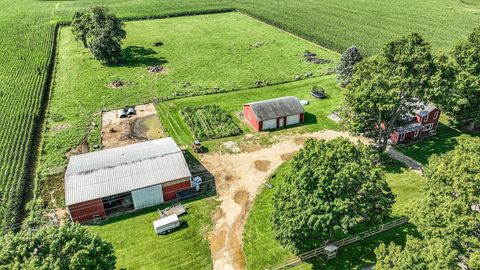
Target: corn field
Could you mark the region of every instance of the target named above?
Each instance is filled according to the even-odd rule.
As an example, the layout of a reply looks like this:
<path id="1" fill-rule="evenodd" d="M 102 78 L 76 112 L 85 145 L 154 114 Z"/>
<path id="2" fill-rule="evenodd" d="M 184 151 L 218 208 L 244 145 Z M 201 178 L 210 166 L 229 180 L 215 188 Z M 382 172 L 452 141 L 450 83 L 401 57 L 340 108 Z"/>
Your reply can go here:
<path id="1" fill-rule="evenodd" d="M 31 157 L 34 132 L 39 125 L 38 121 L 41 117 L 41 111 L 45 97 L 47 86 L 48 71 L 51 60 L 53 47 L 55 39 L 55 26 L 44 24 L 37 25 L 20 21 L 1 22 L 0 40 L 2 47 L 0 54 L 0 106 L 1 110 L 0 117 L 0 168 L 0 224 L 1 232 L 16 228 L 26 180 L 31 163 L 29 163 Z"/>

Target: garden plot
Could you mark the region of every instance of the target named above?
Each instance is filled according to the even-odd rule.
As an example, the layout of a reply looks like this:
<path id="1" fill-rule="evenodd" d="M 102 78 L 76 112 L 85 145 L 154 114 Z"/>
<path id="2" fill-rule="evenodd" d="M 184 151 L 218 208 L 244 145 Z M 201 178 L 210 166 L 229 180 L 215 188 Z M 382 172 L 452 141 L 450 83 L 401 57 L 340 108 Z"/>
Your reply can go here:
<path id="1" fill-rule="evenodd" d="M 135 106 L 136 114 L 121 119 L 118 115 L 118 110 L 104 112 L 102 116 L 102 144 L 103 148 L 110 148 L 117 147 L 153 139 L 157 139 L 166 137 L 155 109 L 154 105 L 150 103 L 150 104 Z"/>
<path id="2" fill-rule="evenodd" d="M 218 138 L 238 135 L 242 132 L 241 130 L 226 111 L 214 104 L 215 105 L 208 105 L 201 107 L 191 108 L 193 107 L 186 107 L 181 110 L 181 113 L 185 121 L 193 132 L 196 138 L 201 141 Z"/>

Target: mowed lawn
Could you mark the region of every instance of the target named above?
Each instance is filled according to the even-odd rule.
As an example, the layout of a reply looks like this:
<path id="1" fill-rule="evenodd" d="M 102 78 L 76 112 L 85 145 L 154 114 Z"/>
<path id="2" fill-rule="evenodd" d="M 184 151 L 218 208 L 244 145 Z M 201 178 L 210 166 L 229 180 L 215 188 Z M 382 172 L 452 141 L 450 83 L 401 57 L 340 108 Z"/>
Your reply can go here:
<path id="1" fill-rule="evenodd" d="M 106 224 L 88 226 L 89 230 L 97 234 L 103 239 L 113 244 L 117 261 L 117 268 L 136 269 L 192 269 L 199 270 L 212 269 L 212 265 L 207 236 L 212 225 L 211 214 L 218 203 L 212 198 L 199 199 L 185 204 L 188 213 L 180 217 L 184 221 L 181 227 L 166 235 L 155 235 L 152 222 L 160 218 L 156 208 L 151 208 L 146 210 L 109 219 Z"/>
<path id="2" fill-rule="evenodd" d="M 241 89 L 255 86 L 257 80 L 264 80 L 272 83 L 295 80 L 296 76 L 311 72 L 315 76 L 321 76 L 325 70 L 336 65 L 339 55 L 326 50 L 245 15 L 233 12 L 228 13 L 131 22 L 126 23 L 127 38 L 123 45 L 124 60 L 121 64 L 111 66 L 103 65 L 93 59 L 91 53 L 75 40 L 69 27 L 62 28 L 60 32 L 58 63 L 55 76 L 55 83 L 49 109 L 48 126 L 50 130 L 46 135 L 42 166 L 49 167 L 62 166 L 65 162 L 64 153 L 84 140 L 86 129 L 93 128 L 93 136 L 89 139 L 92 144 L 100 144 L 99 127 L 101 110 L 114 109 L 128 105 L 135 105 L 175 93 L 202 93 L 216 89 Z M 305 49 L 317 53 L 320 58 L 332 60 L 332 63 L 318 65 L 305 62 L 303 56 Z M 147 67 L 161 65 L 166 68 L 165 74 L 152 74 L 147 71 Z M 117 78 L 127 83 L 126 87 L 115 89 L 109 88 L 108 84 Z M 154 42 L 163 42 L 163 46 L 154 46 Z"/>
<path id="3" fill-rule="evenodd" d="M 440 122 L 438 126 L 436 135 L 425 139 L 412 145 L 400 145 L 395 147 L 400 151 L 425 165 L 428 164 L 428 159 L 433 155 L 443 154 L 455 148 L 461 138 L 467 139 L 471 137 L 476 137 L 480 136 L 479 134 L 471 133 L 461 129 L 450 123 L 446 117 L 441 117 Z"/>
<path id="4" fill-rule="evenodd" d="M 180 110 L 185 107 L 197 107 L 209 104 L 217 104 L 228 113 L 245 133 L 258 134 L 244 119 L 237 116 L 242 110 L 242 104 L 257 101 L 287 96 L 295 96 L 300 99 L 304 99 L 308 100 L 310 104 L 305 107 L 305 123 L 302 125 L 265 132 L 260 132 L 263 134 L 289 134 L 297 132 L 311 132 L 326 129 L 338 129 L 337 124 L 326 117 L 333 111 L 338 108 L 341 101 L 341 91 L 338 87 L 335 80 L 335 76 L 331 75 L 323 77 L 299 81 L 282 85 L 225 93 L 193 97 L 157 103 L 157 111 L 163 126 L 169 135 L 173 137 L 178 144 L 184 145 L 188 145 L 192 143 L 193 135 L 180 113 Z M 311 91 L 313 85 L 317 85 L 325 89 L 329 97 L 325 99 L 316 99 L 311 96 Z M 225 140 L 224 139 L 210 141 L 205 143 L 212 145 Z M 235 138 L 228 138 L 229 141 Z"/>
<path id="5" fill-rule="evenodd" d="M 254 270 L 266 269 L 267 267 L 291 258 L 295 255 L 282 247 L 279 242 L 274 239 L 274 232 L 271 225 L 271 216 L 273 212 L 273 207 L 272 200 L 277 188 L 283 183 L 282 173 L 286 171 L 288 163 L 284 163 L 277 171 L 274 178 L 269 180 L 273 186 L 272 190 L 264 188 L 257 197 L 248 218 L 243 235 L 244 247 L 248 269 Z M 406 224 L 372 237 L 345 247 L 341 248 L 338 253 L 337 258 L 329 261 L 320 258 L 307 262 L 293 269 L 333 269 L 337 270 L 350 269 L 361 269 L 366 266 L 374 264 L 375 260 L 374 249 L 382 242 L 387 244 L 392 241 L 399 244 L 403 244 L 407 234 L 414 234 L 416 233 L 412 225 Z M 393 208 L 393 217 L 400 217 L 408 214 L 408 207 L 412 206 L 413 200 L 421 197 L 422 195 L 420 188 L 424 180 L 421 176 L 403 167 L 395 161 L 391 161 L 392 163 L 388 165 L 386 175 L 388 183 L 396 197 L 396 202 Z"/>

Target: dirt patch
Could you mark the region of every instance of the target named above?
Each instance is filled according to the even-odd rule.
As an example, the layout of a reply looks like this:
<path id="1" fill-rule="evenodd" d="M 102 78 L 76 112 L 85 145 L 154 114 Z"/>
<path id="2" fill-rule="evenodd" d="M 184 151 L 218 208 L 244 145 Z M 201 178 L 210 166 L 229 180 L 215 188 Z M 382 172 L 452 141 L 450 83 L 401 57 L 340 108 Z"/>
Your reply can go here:
<path id="1" fill-rule="evenodd" d="M 118 118 L 118 110 L 104 112 L 102 116 L 102 144 L 103 148 L 112 148 L 126 145 L 153 139 L 157 139 L 166 137 L 155 109 L 154 105 L 150 103 L 145 105 L 139 105 L 135 106 L 136 114 L 125 118 Z"/>
<path id="2" fill-rule="evenodd" d="M 269 170 L 271 162 L 267 160 L 256 160 L 255 162 L 254 160 L 255 169 L 257 169 L 259 171 L 265 172 Z"/>
<path id="3" fill-rule="evenodd" d="M 262 148 L 261 147 L 259 144 L 242 144 L 240 147 L 240 148 L 242 152 L 246 152 L 250 153 L 258 151 Z"/>
<path id="4" fill-rule="evenodd" d="M 291 159 L 298 151 L 294 151 L 289 153 L 283 154 L 280 156 L 283 161 L 286 161 Z"/>
<path id="5" fill-rule="evenodd" d="M 164 74 L 168 72 L 167 68 L 166 68 L 162 66 L 154 66 L 147 68 L 147 70 L 149 73 L 156 74 Z"/>
<path id="6" fill-rule="evenodd" d="M 303 145 L 308 138 L 304 137 L 295 137 L 294 139 L 294 143 L 297 145 Z"/>
<path id="7" fill-rule="evenodd" d="M 214 265 L 214 269 L 227 270 L 240 270 L 245 269 L 245 257 L 243 253 L 242 240 L 243 229 L 250 209 L 257 194 L 269 175 L 288 158 L 298 151 L 307 138 L 332 139 L 343 136 L 357 142 L 358 138 L 350 136 L 346 133 L 334 131 L 324 131 L 300 136 L 283 136 L 275 143 L 268 147 L 262 148 L 252 152 L 245 152 L 237 154 L 228 154 L 214 153 L 201 155 L 201 163 L 214 175 L 221 212 L 213 215 L 214 229 L 209 235 L 210 246 Z M 361 141 L 368 142 L 366 138 Z M 259 169 L 255 168 L 259 165 Z"/>
<path id="8" fill-rule="evenodd" d="M 71 127 L 72 126 L 68 123 L 62 123 L 64 124 L 59 124 L 54 126 L 49 129 L 52 131 L 59 131 L 67 129 Z"/>
<path id="9" fill-rule="evenodd" d="M 243 204 L 247 202 L 248 200 L 249 195 L 247 191 L 243 190 L 240 190 L 236 192 L 234 196 L 234 201 L 238 204 Z"/>
<path id="10" fill-rule="evenodd" d="M 68 159 L 69 158 L 73 155 L 88 153 L 89 151 L 89 144 L 87 139 L 84 139 L 77 147 L 73 148 L 66 153 L 65 155 Z"/>

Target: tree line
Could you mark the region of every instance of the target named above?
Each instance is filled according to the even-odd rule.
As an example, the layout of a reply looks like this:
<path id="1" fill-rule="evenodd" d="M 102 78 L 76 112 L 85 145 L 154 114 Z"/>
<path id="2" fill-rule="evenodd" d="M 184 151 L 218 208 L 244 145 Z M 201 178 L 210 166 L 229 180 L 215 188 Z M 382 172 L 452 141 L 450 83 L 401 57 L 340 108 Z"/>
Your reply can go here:
<path id="1" fill-rule="evenodd" d="M 363 59 L 357 48 L 353 46 L 343 53 L 340 64 L 337 68 L 338 79 L 340 86 L 345 87 L 341 112 L 344 127 L 355 133 L 361 133 L 374 139 L 379 149 L 385 150 L 393 129 L 399 125 L 406 115 L 412 114 L 413 110 L 418 109 L 418 101 L 431 102 L 435 104 L 452 118 L 459 123 L 469 123 L 471 129 L 479 128 L 480 119 L 480 28 L 475 28 L 468 38 L 459 42 L 451 52 L 434 54 L 430 46 L 421 35 L 413 33 L 387 43 L 379 54 Z"/>

